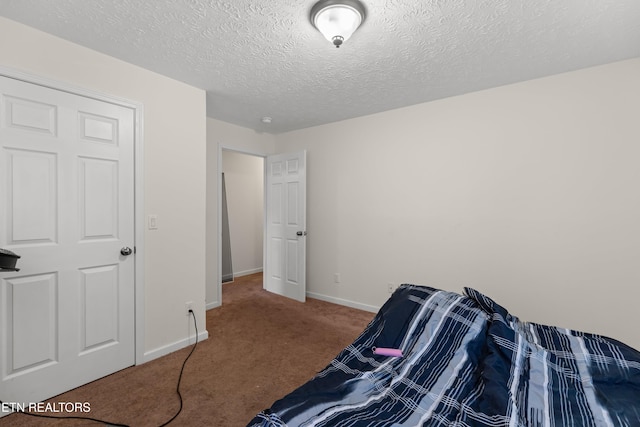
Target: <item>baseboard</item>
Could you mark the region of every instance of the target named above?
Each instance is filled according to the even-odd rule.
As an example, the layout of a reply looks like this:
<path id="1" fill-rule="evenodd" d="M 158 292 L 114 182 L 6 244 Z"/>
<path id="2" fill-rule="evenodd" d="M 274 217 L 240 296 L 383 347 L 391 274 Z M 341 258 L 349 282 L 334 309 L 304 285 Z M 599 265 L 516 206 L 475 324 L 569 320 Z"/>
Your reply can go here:
<path id="1" fill-rule="evenodd" d="M 348 300 L 310 292 L 305 293 L 309 298 L 313 298 L 328 302 L 353 308 L 369 312 L 376 313 L 380 310 L 380 307 L 364 304 Z"/>
<path id="2" fill-rule="evenodd" d="M 141 363 L 145 363 L 161 357 L 186 347 L 195 343 L 195 334 L 187 338 L 183 339 L 173 343 L 144 353 L 143 362 Z M 208 339 L 208 331 L 206 330 L 198 333 L 198 342 Z"/>
<path id="3" fill-rule="evenodd" d="M 218 301 L 214 301 L 214 302 L 207 303 L 205 307 L 205 310 L 208 310 L 222 306 L 220 305 L 222 304 Z"/>
<path id="4" fill-rule="evenodd" d="M 234 272 L 234 277 L 240 277 L 252 274 L 258 273 L 263 271 L 263 268 L 261 267 L 253 269 L 252 269 L 236 272 Z"/>

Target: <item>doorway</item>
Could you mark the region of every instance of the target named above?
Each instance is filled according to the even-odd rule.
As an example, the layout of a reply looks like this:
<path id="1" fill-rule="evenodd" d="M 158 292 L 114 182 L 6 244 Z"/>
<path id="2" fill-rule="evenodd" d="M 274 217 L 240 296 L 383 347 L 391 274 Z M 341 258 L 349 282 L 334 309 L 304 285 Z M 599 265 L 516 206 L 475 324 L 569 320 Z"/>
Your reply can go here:
<path id="1" fill-rule="evenodd" d="M 234 277 L 240 277 L 263 271 L 264 255 L 264 209 L 265 204 L 264 193 L 264 158 L 260 156 L 224 149 L 221 152 L 221 177 L 224 177 L 221 196 L 222 204 L 221 227 L 222 237 L 220 257 L 222 284 L 231 283 Z"/>

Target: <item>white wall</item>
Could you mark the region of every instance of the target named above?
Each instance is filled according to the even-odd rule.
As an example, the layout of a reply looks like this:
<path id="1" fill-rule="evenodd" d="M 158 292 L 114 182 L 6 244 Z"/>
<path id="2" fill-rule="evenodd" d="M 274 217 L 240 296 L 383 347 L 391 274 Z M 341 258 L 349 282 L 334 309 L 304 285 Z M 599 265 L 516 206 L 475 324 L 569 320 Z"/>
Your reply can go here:
<path id="1" fill-rule="evenodd" d="M 207 217 L 206 244 L 207 248 L 206 295 L 206 305 L 208 309 L 221 305 L 219 261 L 219 230 L 218 217 L 220 160 L 220 154 L 223 150 L 234 150 L 239 152 L 262 156 L 266 156 L 275 152 L 275 137 L 270 134 L 257 133 L 252 130 L 213 119 L 207 118 Z"/>
<path id="2" fill-rule="evenodd" d="M 225 175 L 226 192 L 228 209 L 233 272 L 236 277 L 263 271 L 264 199 L 264 158 L 223 149 L 222 156 L 222 170 Z"/>
<path id="3" fill-rule="evenodd" d="M 152 213 L 158 215 L 158 230 L 145 232 L 144 264 L 145 268 L 145 358 L 152 358 L 186 344 L 189 333 L 194 334 L 184 314 L 184 303 L 192 300 L 201 331 L 205 324 L 205 254 L 206 116 L 205 95 L 203 91 L 0 17 L 0 65 L 12 68 L 74 86 L 142 103 L 144 107 L 144 192 L 145 216 Z"/>
<path id="4" fill-rule="evenodd" d="M 276 137 L 277 151 L 308 150 L 308 290 L 313 293 L 379 307 L 388 296 L 387 283 L 418 283 L 460 292 L 467 285 L 488 294 L 520 318 L 608 335 L 639 348 L 640 289 L 640 58 L 428 103 L 346 121 L 283 134 Z M 341 273 L 342 284 L 333 283 L 334 273 Z"/>

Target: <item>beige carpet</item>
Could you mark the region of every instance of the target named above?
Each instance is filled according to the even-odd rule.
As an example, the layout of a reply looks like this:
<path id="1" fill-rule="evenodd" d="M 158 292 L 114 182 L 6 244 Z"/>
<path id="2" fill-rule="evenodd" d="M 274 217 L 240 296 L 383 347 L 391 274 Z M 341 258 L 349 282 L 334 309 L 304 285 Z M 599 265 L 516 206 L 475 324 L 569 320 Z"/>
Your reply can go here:
<path id="1" fill-rule="evenodd" d="M 207 326 L 209 339 L 198 344 L 184 371 L 181 388 L 184 404 L 182 412 L 171 426 L 209 426 L 222 427 L 245 426 L 255 414 L 308 380 L 326 365 L 344 347 L 353 341 L 373 318 L 375 314 L 312 299 L 299 303 L 262 290 L 262 273 L 241 277 L 223 285 L 223 306 L 207 312 Z M 129 368 L 56 397 L 50 402 L 89 402 L 92 408 L 89 416 L 132 426 L 157 426 L 171 418 L 180 405 L 175 390 L 181 365 L 191 348 L 187 348 L 139 366 Z M 0 427 L 59 426 L 98 426 L 96 422 L 38 419 L 19 414 L 13 414 L 0 419 Z"/>

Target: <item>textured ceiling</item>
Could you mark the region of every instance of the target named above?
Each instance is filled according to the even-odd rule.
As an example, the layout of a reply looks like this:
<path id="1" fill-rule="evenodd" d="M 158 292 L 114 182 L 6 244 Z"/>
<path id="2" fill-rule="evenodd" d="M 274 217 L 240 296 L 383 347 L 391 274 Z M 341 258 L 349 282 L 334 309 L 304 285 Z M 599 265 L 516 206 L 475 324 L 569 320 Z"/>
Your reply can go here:
<path id="1" fill-rule="evenodd" d="M 263 132 L 277 133 L 341 120 L 525 80 L 640 56 L 640 0 L 363 0 L 368 14 L 361 28 L 339 49 L 333 48 L 309 22 L 309 12 L 316 0 L 0 0 L 0 15 L 206 90 L 208 116 Z M 273 117 L 272 123 L 266 126 L 260 119 L 264 116 Z"/>

